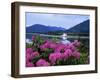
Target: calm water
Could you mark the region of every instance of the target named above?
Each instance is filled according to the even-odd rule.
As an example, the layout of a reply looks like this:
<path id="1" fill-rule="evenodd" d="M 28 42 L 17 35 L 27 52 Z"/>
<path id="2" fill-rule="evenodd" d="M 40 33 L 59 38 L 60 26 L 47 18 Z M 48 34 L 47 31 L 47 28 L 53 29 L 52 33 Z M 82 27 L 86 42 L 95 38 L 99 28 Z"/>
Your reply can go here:
<path id="1" fill-rule="evenodd" d="M 82 42 L 88 49 L 89 47 L 89 38 L 84 39 L 86 38 L 82 39 L 79 37 L 77 38 L 67 38 L 68 41 L 73 42 L 74 40 L 78 40 Z M 33 35 L 34 34 L 26 34 L 27 43 L 29 41 L 30 42 Z M 42 38 L 47 39 L 53 39 L 55 37 L 50 37 L 42 36 Z M 57 37 L 58 40 L 62 42 L 63 41 L 65 40 L 61 39 L 63 38 Z M 69 34 L 69 36 L 70 36 L 70 35 Z"/>

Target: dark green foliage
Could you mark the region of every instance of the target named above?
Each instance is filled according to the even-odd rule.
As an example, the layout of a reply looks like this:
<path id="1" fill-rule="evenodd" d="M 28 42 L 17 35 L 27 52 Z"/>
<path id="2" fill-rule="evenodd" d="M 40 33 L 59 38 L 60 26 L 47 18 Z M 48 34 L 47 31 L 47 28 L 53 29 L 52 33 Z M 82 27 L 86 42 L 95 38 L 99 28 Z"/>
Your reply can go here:
<path id="1" fill-rule="evenodd" d="M 32 44 L 30 44 L 26 43 L 26 48 L 31 48 L 32 46 Z"/>
<path id="2" fill-rule="evenodd" d="M 40 56 L 38 56 L 32 59 L 32 62 L 33 64 L 38 61 L 38 60 L 42 58 L 41 54 Z"/>

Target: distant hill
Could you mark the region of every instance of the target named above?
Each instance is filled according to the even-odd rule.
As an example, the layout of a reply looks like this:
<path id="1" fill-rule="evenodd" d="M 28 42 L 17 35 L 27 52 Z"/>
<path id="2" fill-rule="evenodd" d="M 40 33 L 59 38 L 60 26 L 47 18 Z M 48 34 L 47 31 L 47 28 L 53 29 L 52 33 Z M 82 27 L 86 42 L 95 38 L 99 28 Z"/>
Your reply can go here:
<path id="1" fill-rule="evenodd" d="M 37 24 L 27 27 L 26 28 L 26 33 L 34 33 L 32 32 L 37 33 L 45 33 L 58 31 L 62 30 L 65 31 L 66 29 L 61 27 L 51 26 L 47 26 L 39 24 Z"/>
<path id="2" fill-rule="evenodd" d="M 89 33 L 89 28 L 90 24 L 89 26 L 90 22 L 91 21 L 87 20 L 83 22 L 65 31 L 65 32 L 78 33 Z"/>
<path id="3" fill-rule="evenodd" d="M 33 25 L 28 27 L 26 27 L 26 33 L 44 33 L 57 34 L 61 34 L 65 32 L 70 33 L 89 33 L 89 28 L 90 24 L 89 26 L 90 22 L 91 21 L 87 20 L 83 22 L 74 26 L 69 29 L 66 30 L 65 28 L 53 26 L 49 26 L 38 24 Z"/>

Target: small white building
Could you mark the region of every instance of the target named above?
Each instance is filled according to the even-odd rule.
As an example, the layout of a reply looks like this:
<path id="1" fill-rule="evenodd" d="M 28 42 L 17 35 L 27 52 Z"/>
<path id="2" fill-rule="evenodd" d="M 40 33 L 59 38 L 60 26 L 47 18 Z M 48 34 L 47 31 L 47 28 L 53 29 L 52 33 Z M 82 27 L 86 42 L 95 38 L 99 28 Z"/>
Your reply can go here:
<path id="1" fill-rule="evenodd" d="M 60 41 L 64 44 L 69 44 L 70 42 L 71 41 L 67 40 L 67 33 L 63 33 L 61 36 L 62 40 Z"/>

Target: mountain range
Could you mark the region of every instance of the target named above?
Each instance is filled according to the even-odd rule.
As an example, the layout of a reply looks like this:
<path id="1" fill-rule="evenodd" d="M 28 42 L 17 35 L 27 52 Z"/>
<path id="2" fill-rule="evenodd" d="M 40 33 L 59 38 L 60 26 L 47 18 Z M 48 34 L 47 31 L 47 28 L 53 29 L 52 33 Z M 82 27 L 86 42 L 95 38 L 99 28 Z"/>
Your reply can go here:
<path id="1" fill-rule="evenodd" d="M 62 30 L 64 31 L 67 30 L 61 27 L 52 26 L 48 26 L 40 24 L 36 24 L 28 27 L 26 27 L 26 33 L 34 33 L 32 32 L 37 33 L 45 33 L 57 31 Z"/>
<path id="2" fill-rule="evenodd" d="M 26 33 L 43 33 L 54 32 L 59 31 L 66 32 L 77 33 L 81 33 L 79 32 L 84 33 L 89 33 L 89 20 L 87 20 L 74 26 L 69 29 L 67 29 L 60 27 L 52 26 L 48 26 L 40 24 L 36 24 L 31 26 L 26 27 Z"/>
<path id="3" fill-rule="evenodd" d="M 89 33 L 89 28 L 90 24 L 89 26 L 90 22 L 91 21 L 87 20 L 83 22 L 79 24 L 78 24 L 75 26 L 67 30 L 66 31 L 66 32 L 79 33 Z"/>

